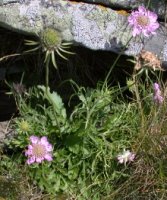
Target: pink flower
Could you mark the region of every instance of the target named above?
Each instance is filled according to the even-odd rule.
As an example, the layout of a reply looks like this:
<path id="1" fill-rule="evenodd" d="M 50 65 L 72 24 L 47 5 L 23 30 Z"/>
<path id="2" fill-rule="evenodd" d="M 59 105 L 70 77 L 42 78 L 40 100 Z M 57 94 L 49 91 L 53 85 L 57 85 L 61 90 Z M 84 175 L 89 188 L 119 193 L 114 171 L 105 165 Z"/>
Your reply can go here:
<path id="1" fill-rule="evenodd" d="M 123 163 L 126 165 L 127 162 L 131 162 L 134 161 L 135 156 L 136 155 L 128 150 L 126 150 L 124 149 L 122 154 L 120 154 L 117 156 L 118 162 L 122 164 Z"/>
<path id="2" fill-rule="evenodd" d="M 40 138 L 36 136 L 31 136 L 30 138 L 31 144 L 28 145 L 28 150 L 25 151 L 25 155 L 28 157 L 27 162 L 27 164 L 31 164 L 36 162 L 39 163 L 40 163 L 45 160 L 50 161 L 52 161 L 52 153 L 50 153 L 54 150 L 53 149 L 52 145 L 48 142 L 47 137 L 44 136 Z"/>
<path id="3" fill-rule="evenodd" d="M 159 23 L 157 21 L 157 15 L 155 13 L 148 10 L 144 7 L 143 6 L 139 6 L 138 10 L 132 12 L 128 19 L 129 24 L 133 27 L 133 31 L 132 34 L 135 38 L 135 36 L 140 34 L 143 33 L 143 35 L 147 37 L 151 35 L 152 34 L 156 34 L 155 31 L 155 30 L 159 28 Z"/>
<path id="4" fill-rule="evenodd" d="M 162 95 L 161 96 L 161 92 L 160 87 L 158 83 L 154 83 L 153 87 L 154 89 L 154 97 L 153 98 L 155 103 L 160 104 L 162 104 L 164 99 Z"/>

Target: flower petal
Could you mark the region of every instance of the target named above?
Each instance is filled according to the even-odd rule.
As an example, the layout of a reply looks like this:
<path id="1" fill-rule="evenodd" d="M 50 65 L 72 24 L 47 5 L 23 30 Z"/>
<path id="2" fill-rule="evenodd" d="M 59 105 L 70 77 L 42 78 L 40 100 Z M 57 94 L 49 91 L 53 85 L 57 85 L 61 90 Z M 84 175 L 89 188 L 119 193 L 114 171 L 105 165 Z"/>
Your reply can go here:
<path id="1" fill-rule="evenodd" d="M 29 149 L 25 151 L 25 156 L 29 156 L 32 155 L 32 151 L 33 150 Z"/>
<path id="2" fill-rule="evenodd" d="M 47 161 L 52 161 L 53 159 L 51 154 L 47 154 L 46 153 L 45 158 Z"/>
<path id="3" fill-rule="evenodd" d="M 46 144 L 48 145 L 45 145 L 46 150 L 49 152 L 53 151 L 53 146 L 50 144 Z"/>
<path id="4" fill-rule="evenodd" d="M 27 159 L 27 164 L 29 165 L 35 162 L 35 156 L 32 156 Z"/>
<path id="5" fill-rule="evenodd" d="M 48 144 L 48 141 L 46 136 L 42 136 L 44 137 L 41 137 L 40 142 L 41 140 L 41 143 L 45 145 L 46 144 Z"/>
<path id="6" fill-rule="evenodd" d="M 30 136 L 30 141 L 34 144 L 38 143 L 39 139 L 39 137 L 35 136 Z"/>
<path id="7" fill-rule="evenodd" d="M 140 14 L 145 14 L 146 12 L 146 10 L 144 6 L 139 6 L 138 11 Z"/>
<path id="8" fill-rule="evenodd" d="M 38 157 L 37 159 L 36 157 L 36 162 L 39 163 L 40 163 L 45 159 L 42 157 Z"/>

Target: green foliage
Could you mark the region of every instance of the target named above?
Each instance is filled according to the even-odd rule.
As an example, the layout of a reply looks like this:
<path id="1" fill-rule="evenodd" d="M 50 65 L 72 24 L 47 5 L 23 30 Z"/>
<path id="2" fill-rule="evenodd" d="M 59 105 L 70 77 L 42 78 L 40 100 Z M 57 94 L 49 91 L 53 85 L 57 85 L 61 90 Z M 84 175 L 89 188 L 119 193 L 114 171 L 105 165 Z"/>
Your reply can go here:
<path id="1" fill-rule="evenodd" d="M 119 55 L 111 67 L 102 87 L 98 86 L 94 89 L 80 87 L 76 87 L 75 93 L 71 98 L 75 95 L 80 103 L 70 113 L 65 107 L 61 98 L 56 92 L 49 89 L 49 68 L 51 62 L 57 69 L 56 60 L 57 55 L 67 60 L 66 54 L 73 54 L 67 50 L 70 43 L 63 42 L 61 33 L 47 27 L 39 36 L 38 41 L 26 40 L 26 44 L 33 48 L 24 53 L 36 50 L 40 48 L 46 54 L 44 59 L 46 71 L 46 87 L 42 86 L 31 88 L 26 91 L 22 84 L 13 84 L 13 92 L 16 98 L 18 108 L 21 116 L 14 119 L 12 125 L 16 133 L 12 140 L 6 140 L 4 155 L 7 151 L 8 156 L 0 155 L 0 197 L 11 200 L 20 199 L 42 199 L 42 197 L 36 198 L 31 189 L 35 186 L 41 189 L 43 193 L 49 193 L 48 199 L 77 200 L 116 200 L 167 199 L 167 167 L 166 162 L 167 158 L 166 109 L 166 89 L 161 86 L 165 102 L 161 105 L 156 105 L 153 101 L 153 79 L 160 83 L 161 78 L 157 76 L 157 71 L 150 71 L 150 67 L 144 66 L 138 71 L 134 70 L 134 74 L 127 80 L 127 87 L 131 94 L 127 101 L 122 100 L 122 88 L 113 88 L 105 87 L 109 79 L 114 80 L 116 76 L 114 68 L 121 55 Z M 47 136 L 49 141 L 54 147 L 52 163 L 46 161 L 41 164 L 33 164 L 28 166 L 26 163 L 25 150 L 30 142 L 28 138 L 32 135 L 41 136 Z M 128 149 L 137 154 L 133 163 L 129 163 L 125 166 L 118 163 L 117 156 L 124 149 Z M 4 60 L 21 54 L 13 54 L 8 56 L 3 56 L 0 60 Z M 79 62 L 77 57 L 76 66 L 82 65 L 85 69 L 86 63 Z M 87 71 L 88 75 L 92 78 Z"/>
<path id="2" fill-rule="evenodd" d="M 32 135 L 42 136 L 46 135 L 54 147 L 53 160 L 51 163 L 33 164 L 28 167 L 30 178 L 42 189 L 55 196 L 63 192 L 66 196 L 74 197 L 79 200 L 86 199 L 98 200 L 104 196 L 110 194 L 115 188 L 115 181 L 122 177 L 126 179 L 130 171 L 121 167 L 117 162 L 117 155 L 124 149 L 130 148 L 134 141 L 134 139 L 138 132 L 138 127 L 139 117 L 137 114 L 137 109 L 134 104 L 114 103 L 116 99 L 117 95 L 116 89 L 110 89 L 106 87 L 98 87 L 94 90 L 92 89 L 78 88 L 75 95 L 77 95 L 80 102 L 74 109 L 70 116 L 67 118 L 66 110 L 61 98 L 56 92 L 52 92 L 43 86 L 38 86 L 38 88 L 30 89 L 28 97 L 19 99 L 21 117 L 16 119 L 13 125 L 18 134 L 10 143 L 11 147 L 17 148 L 25 150 L 29 142 L 29 137 Z M 29 128 L 25 130 L 22 125 L 24 121 Z M 26 161 L 23 155 L 20 159 Z"/>
<path id="3" fill-rule="evenodd" d="M 56 92 L 52 92 L 51 94 L 50 89 L 48 89 L 47 93 L 46 90 L 45 86 L 38 86 L 38 88 L 42 90 L 43 94 L 42 94 L 44 98 L 46 98 L 53 107 L 55 113 L 62 117 L 65 121 L 66 117 L 66 108 L 65 110 L 64 105 L 61 98 Z"/>

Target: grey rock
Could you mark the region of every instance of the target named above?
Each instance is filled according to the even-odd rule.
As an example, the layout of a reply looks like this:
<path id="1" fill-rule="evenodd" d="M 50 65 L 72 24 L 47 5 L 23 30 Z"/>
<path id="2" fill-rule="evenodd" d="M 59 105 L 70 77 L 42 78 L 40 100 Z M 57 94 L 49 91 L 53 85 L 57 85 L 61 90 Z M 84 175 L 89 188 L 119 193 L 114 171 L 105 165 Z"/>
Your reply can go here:
<path id="1" fill-rule="evenodd" d="M 14 1 L 6 0 L 4 1 L 0 0 L 0 26 L 26 34 L 39 35 L 46 28 L 50 27 L 60 32 L 64 41 L 72 42 L 76 45 L 80 45 L 95 50 L 100 50 L 111 51 L 128 55 L 138 55 L 143 50 L 150 51 L 156 55 L 165 63 L 167 60 L 166 52 L 167 50 L 167 29 L 163 23 L 161 25 L 156 35 L 147 38 L 137 37 L 133 38 L 131 28 L 127 22 L 127 16 L 115 10 L 97 5 L 93 4 L 72 2 L 65 0 L 22 0 Z M 131 0 L 120 0 L 119 1 L 113 0 L 113 5 L 119 4 L 121 6 L 125 5 L 126 6 L 136 5 L 140 4 L 141 5 L 143 1 Z M 156 9 L 161 9 L 161 5 L 160 8 L 156 6 Z M 89 1 L 93 3 L 96 1 Z M 107 6 L 107 0 L 105 1 Z"/>
<path id="2" fill-rule="evenodd" d="M 141 5 L 145 6 L 146 7 L 150 7 L 148 8 L 155 12 L 162 18 L 167 14 L 166 9 L 167 11 L 167 4 L 166 0 L 133 0 L 86 0 L 83 2 L 88 2 L 93 4 L 94 3 L 99 4 L 116 9 L 134 9 Z"/>
<path id="3" fill-rule="evenodd" d="M 16 133 L 10 126 L 10 121 L 2 121 L 4 122 L 0 122 L 0 148 L 4 148 L 2 147 L 6 144 L 3 143 L 7 140 L 11 140 L 16 134 Z"/>

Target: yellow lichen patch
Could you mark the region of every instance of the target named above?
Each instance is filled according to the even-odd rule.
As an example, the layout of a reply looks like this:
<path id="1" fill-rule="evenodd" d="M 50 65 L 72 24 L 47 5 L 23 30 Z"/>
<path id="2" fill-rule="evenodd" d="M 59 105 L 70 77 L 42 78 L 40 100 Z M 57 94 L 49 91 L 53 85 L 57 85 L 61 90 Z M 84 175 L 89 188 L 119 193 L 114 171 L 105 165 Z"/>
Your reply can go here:
<path id="1" fill-rule="evenodd" d="M 81 3 L 82 5 L 82 2 L 77 1 L 73 1 L 69 0 L 67 1 L 73 4 L 76 4 Z"/>
<path id="2" fill-rule="evenodd" d="M 117 10 L 116 12 L 121 15 L 126 16 L 130 15 L 129 14 L 126 10 Z"/>
<path id="3" fill-rule="evenodd" d="M 98 7 L 101 9 L 106 11 L 108 9 L 104 6 L 99 4 Z"/>

